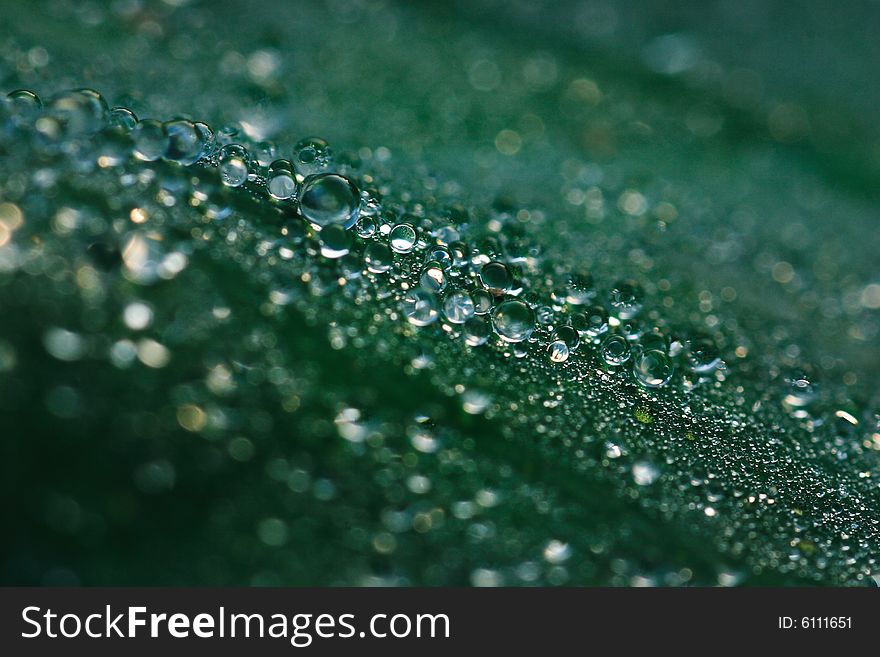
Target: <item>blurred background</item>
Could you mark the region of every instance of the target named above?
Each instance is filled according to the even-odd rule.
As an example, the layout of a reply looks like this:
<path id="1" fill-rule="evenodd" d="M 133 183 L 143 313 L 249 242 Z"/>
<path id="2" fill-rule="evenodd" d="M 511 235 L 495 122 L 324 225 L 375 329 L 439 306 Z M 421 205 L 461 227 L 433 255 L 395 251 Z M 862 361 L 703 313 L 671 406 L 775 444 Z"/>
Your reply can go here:
<path id="1" fill-rule="evenodd" d="M 834 402 L 868 413 L 880 400 L 880 274 L 877 263 L 880 180 L 880 52 L 878 3 L 730 1 L 696 2 L 399 2 L 376 0 L 281 3 L 150 0 L 1 2 L 0 7 L 0 89 L 30 88 L 45 98 L 60 90 L 87 85 L 143 117 L 189 116 L 216 126 L 236 122 L 250 138 L 290 145 L 305 135 L 319 135 L 338 148 L 380 154 L 404 191 L 416 177 L 452 181 L 461 204 L 478 207 L 538 207 L 547 219 L 536 230 L 550 262 L 588 262 L 597 279 L 648 278 L 671 323 L 719 326 L 751 357 L 740 368 L 757 391 L 787 370 L 807 368 Z M 489 529 L 465 522 L 443 540 L 402 536 L 394 523 L 429 522 L 435 506 L 390 508 L 382 498 L 384 465 L 363 472 L 349 456 L 321 451 L 343 397 L 390 410 L 389 431 L 412 436 L 421 399 L 445 408 L 436 385 L 412 383 L 414 399 L 391 390 L 403 387 L 397 368 L 384 370 L 379 401 L 366 381 L 346 381 L 347 366 L 369 371 L 383 358 L 324 353 L 322 329 L 309 326 L 287 354 L 302 386 L 300 404 L 321 391 L 296 431 L 301 440 L 286 452 L 276 420 L 261 416 L 259 387 L 235 403 L 259 414 L 245 422 L 259 436 L 223 435 L 222 464 L 180 445 L 169 431 L 186 433 L 191 403 L 172 401 L 169 421 L 157 389 L 177 387 L 188 375 L 185 367 L 114 398 L 132 379 L 96 369 L 93 394 L 132 412 L 129 418 L 101 408 L 74 417 L 38 417 L 55 368 L 35 355 L 42 368 L 3 374 L 6 400 L 4 484 L 8 514 L 0 559 L 3 583 L 465 584 L 484 583 L 715 583 L 726 576 L 757 583 L 803 583 L 767 567 L 756 569 L 717 535 L 698 548 L 681 518 L 640 521 L 644 508 L 631 500 L 598 505 L 583 498 L 606 490 L 593 481 L 580 482 L 554 535 L 543 521 L 506 542 L 497 537 L 532 514 L 515 505 Z M 46 323 L 49 311 L 10 292 L 0 310 L 0 332 L 11 344 Z M 484 473 L 465 476 L 480 509 L 492 509 L 490 480 L 503 481 L 507 453 L 487 453 Z M 498 431 L 492 424 L 445 411 L 449 427 L 464 440 Z M 98 428 L 115 415 L 122 429 L 144 439 L 107 450 Z M 576 543 L 548 537 L 581 532 L 579 566 L 560 573 L 559 546 Z M 494 535 L 491 549 L 473 537 L 475 531 Z M 527 553 L 543 564 L 532 578 Z M 275 485 L 299 498 L 281 502 Z M 194 369 L 204 355 L 198 346 L 190 354 Z M 263 320 L 240 314 L 245 329 Z M 256 290 L 241 284 L 240 302 Z"/>

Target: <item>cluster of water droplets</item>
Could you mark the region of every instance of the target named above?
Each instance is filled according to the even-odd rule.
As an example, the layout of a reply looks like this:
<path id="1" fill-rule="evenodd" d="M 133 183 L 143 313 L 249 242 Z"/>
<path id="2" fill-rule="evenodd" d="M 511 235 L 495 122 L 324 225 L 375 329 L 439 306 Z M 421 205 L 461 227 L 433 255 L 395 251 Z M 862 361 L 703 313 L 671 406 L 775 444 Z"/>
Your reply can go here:
<path id="1" fill-rule="evenodd" d="M 126 107 L 110 107 L 99 93 L 85 88 L 59 94 L 45 104 L 32 91 L 20 90 L 8 94 L 2 109 L 15 129 L 33 128 L 45 149 L 71 148 L 69 138 L 101 133 L 96 159 L 101 167 L 114 166 L 131 156 L 143 162 L 168 161 L 182 166 L 215 168 L 224 187 L 245 189 L 280 206 L 289 216 L 284 231 L 295 239 L 309 232 L 317 236 L 322 257 L 332 261 L 357 253 L 366 272 L 394 280 L 401 313 L 412 326 L 422 328 L 439 323 L 447 333 L 473 347 L 493 342 L 512 356 L 523 357 L 531 348 L 544 350 L 550 363 L 564 364 L 578 352 L 591 351 L 612 371 L 630 370 L 635 381 L 649 389 L 668 385 L 679 364 L 690 376 L 705 377 L 725 367 L 710 338 L 669 338 L 655 325 L 640 323 L 645 294 L 638 282 L 623 280 L 601 291 L 588 271 L 562 273 L 559 281 L 542 279 L 532 256 L 523 252 L 522 245 L 505 231 L 468 243 L 463 237 L 468 220 L 431 219 L 401 207 L 384 206 L 377 190 L 363 187 L 321 138 L 303 138 L 288 154 L 269 142 L 251 142 L 234 124 L 216 130 L 205 123 L 184 118 L 163 121 L 139 118 Z"/>

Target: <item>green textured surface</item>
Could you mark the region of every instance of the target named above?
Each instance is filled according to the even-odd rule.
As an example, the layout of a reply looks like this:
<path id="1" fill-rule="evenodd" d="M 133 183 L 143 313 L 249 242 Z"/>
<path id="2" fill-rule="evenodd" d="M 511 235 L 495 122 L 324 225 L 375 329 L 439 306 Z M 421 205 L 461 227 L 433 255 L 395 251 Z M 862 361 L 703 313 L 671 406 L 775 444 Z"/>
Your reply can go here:
<path id="1" fill-rule="evenodd" d="M 695 5 L 689 9 L 556 3 L 535 9 L 468 2 L 439 13 L 430 3 L 183 4 L 115 4 L 3 3 L 1 89 L 32 88 L 42 95 L 86 84 L 144 117 L 192 116 L 216 126 L 240 120 L 287 149 L 303 135 L 320 134 L 339 150 L 371 149 L 362 172 L 377 177 L 387 204 L 423 202 L 429 219 L 453 204 L 471 208 L 468 234 L 477 239 L 507 207 L 529 211 L 513 224 L 543 255 L 529 275 L 535 281 L 583 266 L 604 290 L 621 278 L 637 278 L 646 289 L 646 317 L 667 329 L 712 332 L 728 364 L 723 381 L 688 392 L 680 383 L 650 394 L 623 375 L 602 376 L 595 350 L 584 348 L 562 366 L 537 349 L 518 360 L 493 345 L 472 350 L 434 326 L 418 330 L 402 321 L 382 279 L 321 294 L 300 280 L 303 271 L 323 272 L 319 256 L 277 257 L 278 219 L 264 203 L 216 186 L 208 170 L 128 163 L 127 171 L 155 170 L 155 177 L 126 187 L 115 170 L 79 173 L 69 159 L 40 156 L 26 140 L 5 142 L 0 155 L 0 198 L 20 205 L 26 218 L 11 242 L 23 259 L 0 274 L 0 344 L 14 360 L 0 375 L 6 528 L 0 554 L 2 581 L 11 583 L 318 584 L 864 584 L 877 572 L 878 522 L 878 277 L 876 264 L 880 135 L 872 115 L 878 96 L 874 4 L 866 3 L 841 14 L 829 6 Z M 187 253 L 188 267 L 170 280 L 146 286 L 92 266 L 85 248 L 99 236 L 128 236 L 130 208 L 145 207 L 165 249 Z M 113 341 L 155 339 L 171 351 L 166 367 L 117 366 L 106 356 Z M 823 391 L 804 418 L 784 408 L 785 376 L 806 367 Z M 71 362 L 59 362 L 43 346 L 53 326 L 84 335 L 85 353 Z M 216 207 L 233 207 L 232 216 L 214 223 L 186 203 L 195 175 Z M 675 34 L 684 69 L 667 75 L 654 57 L 665 34 Z M 119 317 L 135 299 L 149 303 L 155 316 L 147 331 L 132 331 Z M 358 441 L 346 440 L 336 419 L 346 407 L 360 410 Z M 187 432 L 179 418 L 194 406 L 207 413 L 204 428 Z M 495 140 L 503 130 L 516 131 L 522 145 L 508 156 Z M 65 206 L 81 213 L 73 231 L 52 220 Z M 488 396 L 484 412 L 466 413 L 467 390 Z M 646 212 L 626 212 L 627 189 L 642 196 Z M 436 436 L 438 451 L 419 450 L 419 431 Z M 646 486 L 634 475 L 647 463 L 660 475 Z M 841 408 L 859 418 L 853 430 L 834 420 Z M 602 198 L 604 210 L 590 212 L 583 198 Z M 44 185 L 34 173 L 55 170 L 58 178 Z"/>

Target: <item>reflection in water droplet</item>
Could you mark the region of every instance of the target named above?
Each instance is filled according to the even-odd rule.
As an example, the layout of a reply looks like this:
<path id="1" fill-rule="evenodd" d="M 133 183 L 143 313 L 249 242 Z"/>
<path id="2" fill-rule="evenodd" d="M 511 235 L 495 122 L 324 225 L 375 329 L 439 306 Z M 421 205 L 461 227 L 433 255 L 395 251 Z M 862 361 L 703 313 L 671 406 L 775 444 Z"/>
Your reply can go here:
<path id="1" fill-rule="evenodd" d="M 631 355 L 629 345 L 624 337 L 614 334 L 605 338 L 601 346 L 601 355 L 606 364 L 610 366 L 618 366 L 629 360 Z"/>
<path id="2" fill-rule="evenodd" d="M 219 160 L 219 165 L 220 177 L 223 184 L 230 187 L 238 187 L 242 185 L 247 181 L 249 172 L 249 155 L 246 149 L 242 146 L 238 144 L 229 144 L 220 149 Z"/>
<path id="3" fill-rule="evenodd" d="M 403 254 L 409 253 L 413 249 L 417 239 L 417 234 L 413 226 L 407 223 L 395 225 L 389 235 L 390 245 L 393 251 Z"/>
<path id="4" fill-rule="evenodd" d="M 630 281 L 620 281 L 609 292 L 609 304 L 612 313 L 619 319 L 623 320 L 633 318 L 641 311 L 644 293 L 641 288 L 637 283 Z"/>
<path id="5" fill-rule="evenodd" d="M 534 330 L 536 321 L 534 313 L 530 307 L 521 301 L 511 300 L 499 304 L 492 313 L 492 319 L 495 330 L 503 340 L 513 343 L 521 342 L 528 339 Z"/>
<path id="6" fill-rule="evenodd" d="M 485 344 L 491 335 L 492 331 L 491 323 L 488 320 L 481 317 L 475 317 L 466 321 L 463 327 L 463 334 L 466 344 L 473 346 L 479 346 Z"/>
<path id="7" fill-rule="evenodd" d="M 352 241 L 351 235 L 341 224 L 331 224 L 323 229 L 320 234 L 321 248 L 321 252 L 322 256 L 331 259 L 341 258 L 349 253 Z"/>
<path id="8" fill-rule="evenodd" d="M 438 262 L 433 261 L 427 263 L 423 269 L 420 278 L 420 284 L 422 288 L 433 293 L 438 293 L 443 291 L 447 284 L 447 280 L 445 272 Z"/>
<path id="9" fill-rule="evenodd" d="M 296 173 L 293 165 L 287 160 L 279 159 L 273 161 L 269 166 L 266 179 L 266 187 L 271 197 L 277 200 L 286 200 L 290 199 L 295 195 L 297 188 Z"/>
<path id="10" fill-rule="evenodd" d="M 644 386 L 654 388 L 666 385 L 670 380 L 674 372 L 674 368 L 669 358 L 662 350 L 648 350 L 646 351 L 638 351 L 634 357 L 633 364 L 633 372 L 638 382 Z"/>
<path id="11" fill-rule="evenodd" d="M 552 362 L 559 363 L 565 362 L 569 358 L 570 350 L 566 343 L 561 340 L 555 340 L 548 345 L 547 350 L 549 358 Z"/>
<path id="12" fill-rule="evenodd" d="M 457 324 L 463 324 L 475 315 L 475 305 L 470 295 L 465 290 L 455 290 L 446 295 L 443 308 L 445 316 L 449 322 Z"/>
<path id="13" fill-rule="evenodd" d="M 364 261 L 369 271 L 376 273 L 383 273 L 388 271 L 391 267 L 393 263 L 393 255 L 390 249 L 386 244 L 374 241 L 368 244 L 364 252 Z"/>
<path id="14" fill-rule="evenodd" d="M 357 187 L 346 177 L 332 173 L 314 175 L 306 179 L 299 202 L 300 212 L 318 231 L 323 227 L 332 223 L 342 224 L 346 228 L 350 228 L 356 223 L 359 213 L 360 196 Z"/>
<path id="15" fill-rule="evenodd" d="M 438 316 L 436 299 L 434 295 L 424 290 L 417 289 L 409 291 L 404 297 L 403 302 L 403 311 L 409 322 L 416 326 L 422 327 L 430 324 L 437 320 Z"/>
<path id="16" fill-rule="evenodd" d="M 502 295 L 510 290 L 513 286 L 513 276 L 509 268 L 504 264 L 500 262 L 489 262 L 481 268 L 479 276 L 483 287 L 491 293 L 497 295 Z"/>

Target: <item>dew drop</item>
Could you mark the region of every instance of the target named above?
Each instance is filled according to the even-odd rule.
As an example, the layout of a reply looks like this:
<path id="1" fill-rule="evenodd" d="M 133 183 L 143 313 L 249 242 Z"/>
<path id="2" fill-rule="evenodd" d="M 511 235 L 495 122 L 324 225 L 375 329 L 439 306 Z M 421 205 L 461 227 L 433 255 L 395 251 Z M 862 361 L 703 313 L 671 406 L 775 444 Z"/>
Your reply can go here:
<path id="1" fill-rule="evenodd" d="M 479 346 L 485 344 L 491 335 L 492 329 L 490 322 L 486 319 L 479 317 L 475 317 L 466 321 L 463 327 L 463 335 L 466 343 L 470 346 Z"/>
<path id="2" fill-rule="evenodd" d="M 108 114 L 108 123 L 110 127 L 116 127 L 121 128 L 127 131 L 131 131 L 138 125 L 138 119 L 132 110 L 125 107 L 118 106 L 111 109 Z"/>
<path id="3" fill-rule="evenodd" d="M 475 314 L 480 315 L 488 314 L 492 310 L 494 302 L 493 297 L 486 290 L 480 289 L 475 289 L 470 293 L 474 304 L 474 310 Z"/>
<path id="4" fill-rule="evenodd" d="M 343 257 L 349 253 L 352 241 L 351 235 L 341 224 L 331 224 L 323 229 L 320 234 L 321 248 L 321 253 L 325 258 L 336 259 Z"/>
<path id="5" fill-rule="evenodd" d="M 463 290 L 455 290 L 446 295 L 443 306 L 444 313 L 448 321 L 455 324 L 463 324 L 475 315 L 475 304 L 469 293 Z"/>
<path id="6" fill-rule="evenodd" d="M 352 181 L 341 175 L 333 173 L 326 173 L 308 177 L 305 181 L 299 203 L 300 212 L 318 231 L 325 226 L 335 223 L 343 225 L 346 229 L 354 226 L 358 219 L 360 196 L 357 188 Z"/>
<path id="7" fill-rule="evenodd" d="M 193 122 L 183 119 L 165 122 L 162 126 L 166 136 L 166 143 L 164 158 L 184 165 L 190 165 L 198 161 L 205 145 L 201 134 Z"/>
<path id="8" fill-rule="evenodd" d="M 566 301 L 573 305 L 582 305 L 591 301 L 596 295 L 593 278 L 591 274 L 584 272 L 571 274 L 569 278 L 566 297 Z"/>
<path id="9" fill-rule="evenodd" d="M 290 161 L 283 159 L 279 159 L 273 161 L 269 166 L 266 179 L 266 187 L 271 197 L 277 200 L 286 200 L 290 199 L 295 195 L 297 188 L 296 172 L 293 165 Z"/>
<path id="10" fill-rule="evenodd" d="M 687 364 L 692 371 L 697 374 L 709 374 L 718 368 L 721 363 L 720 355 L 718 349 L 713 341 L 707 337 L 701 337 L 690 340 L 687 346 Z"/>
<path id="11" fill-rule="evenodd" d="M 644 294 L 641 288 L 637 283 L 630 281 L 620 281 L 609 291 L 609 304 L 612 313 L 619 319 L 625 320 L 633 318 L 641 311 Z"/>
<path id="12" fill-rule="evenodd" d="M 368 239 L 372 237 L 376 234 L 378 227 L 375 219 L 371 216 L 361 215 L 356 224 L 355 229 L 358 236 L 364 239 Z"/>
<path id="13" fill-rule="evenodd" d="M 534 312 L 527 304 L 518 300 L 510 300 L 499 304 L 492 313 L 492 319 L 495 330 L 502 339 L 508 342 L 517 343 L 528 339 L 534 330 L 536 321 Z"/>
<path id="14" fill-rule="evenodd" d="M 390 245 L 392 250 L 398 253 L 405 254 L 412 251 L 417 240 L 417 234 L 415 229 L 411 224 L 405 223 L 395 225 L 389 235 Z"/>
<path id="15" fill-rule="evenodd" d="M 562 341 L 570 351 L 576 350 L 580 343 L 580 336 L 577 330 L 575 330 L 571 325 L 562 325 L 554 333 L 553 339 L 557 341 Z"/>
<path id="16" fill-rule="evenodd" d="M 6 105 L 10 113 L 14 118 L 15 122 L 21 125 L 32 122 L 42 110 L 43 106 L 41 99 L 34 92 L 24 89 L 11 91 L 6 97 Z"/>
<path id="17" fill-rule="evenodd" d="M 393 255 L 389 247 L 385 244 L 381 242 L 370 242 L 364 250 L 364 261 L 368 270 L 374 273 L 383 273 L 388 271 L 391 267 L 393 263 Z"/>
<path id="18" fill-rule="evenodd" d="M 479 274 L 480 280 L 484 288 L 494 295 L 502 295 L 510 291 L 514 283 L 513 276 L 509 268 L 504 264 L 500 262 L 490 262 L 482 266 Z"/>
<path id="19" fill-rule="evenodd" d="M 105 100 L 98 92 L 90 89 L 80 89 L 61 93 L 52 99 L 48 107 L 49 113 L 58 120 L 65 132 L 69 134 L 89 134 L 99 131 L 105 124 L 105 119 L 109 109 Z"/>
<path id="20" fill-rule="evenodd" d="M 294 159 L 299 170 L 308 175 L 319 173 L 325 170 L 332 162 L 332 151 L 328 144 L 324 139 L 317 137 L 307 137 L 298 142 L 294 148 Z"/>
<path id="21" fill-rule="evenodd" d="M 227 144 L 220 150 L 219 159 L 219 167 L 221 180 L 224 185 L 231 187 L 238 187 L 242 185 L 247 181 L 249 172 L 249 155 L 247 150 L 242 146 L 238 144 Z"/>
<path id="22" fill-rule="evenodd" d="M 427 326 L 437 320 L 438 316 L 437 305 L 435 296 L 429 292 L 420 289 L 416 289 L 408 292 L 403 299 L 403 311 L 410 323 L 419 327 Z"/>
<path id="23" fill-rule="evenodd" d="M 663 351 L 651 349 L 653 350 L 639 351 L 633 358 L 633 372 L 637 381 L 645 387 L 655 388 L 664 386 L 672 379 L 674 368 L 668 356 Z"/>
<path id="24" fill-rule="evenodd" d="M 166 136 L 162 125 L 159 121 L 152 119 L 146 119 L 138 122 L 132 132 L 132 136 L 134 144 L 134 153 L 137 158 L 144 161 L 155 161 L 160 159 L 165 152 L 166 144 Z"/>
<path id="25" fill-rule="evenodd" d="M 617 366 L 621 365 L 629 360 L 631 355 L 629 345 L 625 338 L 615 334 L 607 337 L 603 340 L 600 351 L 603 359 L 608 366 Z"/>

